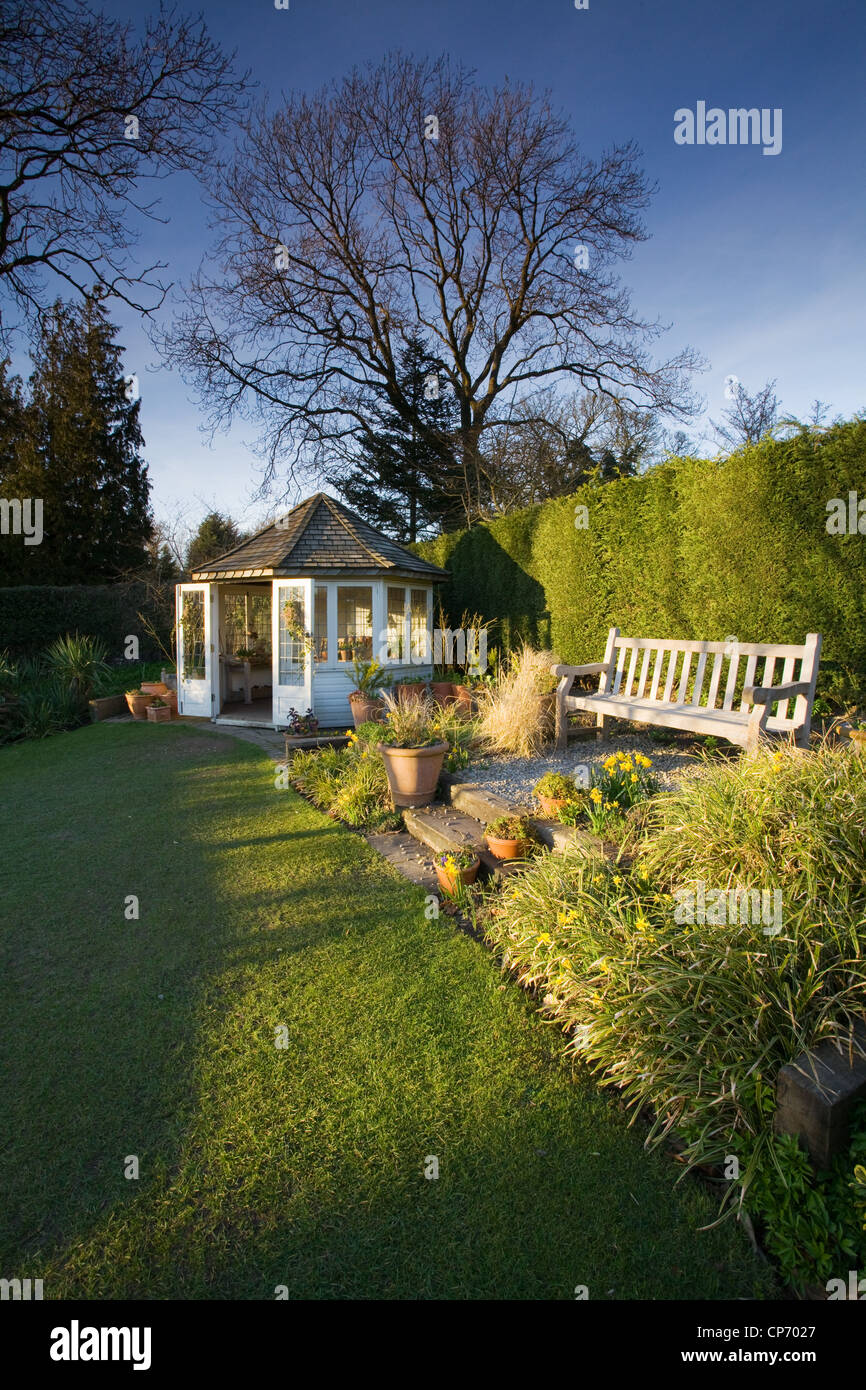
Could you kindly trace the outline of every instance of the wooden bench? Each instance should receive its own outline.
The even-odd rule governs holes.
[[[803,645],[675,640],[621,636],[618,628],[610,628],[603,662],[581,666],[554,665],[550,671],[560,678],[556,696],[556,747],[566,748],[568,712],[578,710],[596,712],[597,737],[603,737],[606,716],[721,737],[752,751],[766,734],[793,734],[798,747],[808,747],[821,643],[821,634],[809,633]],[[599,676],[598,691],[588,694],[570,694],[575,677]]]

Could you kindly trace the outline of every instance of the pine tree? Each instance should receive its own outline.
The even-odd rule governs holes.
[[[241,542],[243,535],[232,518],[215,511],[205,516],[188,545],[185,558],[185,569],[191,573],[203,565],[233,548]]]
[[[28,398],[21,420],[14,471],[4,487],[14,487],[19,497],[42,498],[44,538],[40,546],[6,548],[7,583],[90,584],[110,582],[147,562],[146,544],[152,532],[147,467],[141,454],[140,402],[131,380],[123,374],[122,347],[113,341],[114,326],[109,323],[103,306],[92,298],[74,307],[57,302],[45,323],[35,353]]]
[[[346,464],[330,469],[326,480],[339,491],[346,503],[373,525],[405,543],[461,523],[459,475],[452,443],[457,424],[457,406],[441,364],[428,350],[418,335],[411,337],[401,355],[398,382],[402,408],[384,402],[377,410],[360,449]]]

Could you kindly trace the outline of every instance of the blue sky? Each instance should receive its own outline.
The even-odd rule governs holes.
[[[864,365],[864,147],[866,95],[862,64],[866,11],[862,0],[728,0],[717,5],[684,0],[590,0],[589,10],[576,11],[571,0],[290,0],[289,10],[276,10],[272,0],[212,0],[205,9],[210,30],[274,99],[292,88],[312,89],[392,47],[419,55],[446,52],[475,67],[482,83],[499,84],[506,75],[550,89],[591,156],[610,143],[636,139],[648,174],[659,187],[645,218],[651,237],[620,270],[640,315],[673,325],[658,349],[669,355],[688,343],[708,359],[711,369],[696,382],[716,419],[724,405],[724,379],[732,373],[753,390],[774,376],[784,408],[802,416],[817,396],[845,416],[866,405]],[[193,525],[210,506],[230,513],[246,527],[260,520],[266,506],[250,501],[259,480],[252,423],[208,440],[193,392],[176,373],[159,368],[154,350],[132,314],[115,312],[129,370],[139,375],[144,433],[158,517],[184,513]],[[704,100],[708,106],[783,109],[782,153],[766,157],[759,146],[678,146],[673,139],[675,110]],[[181,282],[211,244],[199,188],[190,180],[176,177],[161,186],[168,223],[148,226],[138,251],[144,263],[160,257]],[[127,0],[103,0],[106,12],[139,20],[142,11]]]

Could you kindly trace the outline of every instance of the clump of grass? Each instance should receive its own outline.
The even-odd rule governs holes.
[[[296,752],[289,765],[291,781],[320,809],[356,828],[372,830],[397,829],[401,823],[401,817],[394,809],[383,763],[371,748],[372,738],[359,738],[361,731],[372,729],[378,737],[381,733],[381,725],[363,725],[347,749],[327,748]]]
[[[754,1183],[755,1205],[769,1225],[769,1242],[789,1277],[816,1277],[849,1246],[823,1241],[814,1221],[801,1220],[788,1198],[801,1181],[791,1150],[772,1131],[779,1068],[826,1038],[857,1048],[853,1027],[866,995],[866,761],[840,749],[805,753],[783,748],[730,763],[713,759],[703,776],[639,806],[627,848],[636,858],[629,869],[578,853],[543,857],[507,887],[485,921],[485,932],[523,983],[541,992],[545,1009],[569,1031],[571,1049],[606,1083],[618,1086],[628,1106],[652,1108],[651,1143],[675,1134],[684,1141],[686,1165],[722,1164],[731,1153],[741,1162],[739,1185],[727,1193],[748,1203]],[[723,892],[736,888],[780,890],[783,907],[780,930],[767,932],[759,921],[697,919],[682,911],[680,892],[700,885]],[[778,1174],[775,1202],[769,1172]]]
[[[537,651],[525,645],[512,654],[496,685],[478,688],[477,699],[480,737],[491,752],[528,758],[536,755],[550,739],[553,731],[554,713],[551,702],[545,702],[543,697],[552,693],[555,683],[549,668],[557,661],[550,651]]]

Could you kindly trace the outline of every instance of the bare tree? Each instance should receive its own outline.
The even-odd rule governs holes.
[[[699,361],[690,350],[656,365],[648,347],[663,329],[635,318],[612,267],[646,236],[639,215],[651,195],[632,144],[614,147],[596,160],[580,153],[566,119],[530,88],[510,83],[492,91],[477,87],[470,72],[444,58],[428,62],[393,53],[311,97],[290,96],[273,115],[262,108],[247,125],[236,159],[212,183],[222,238],[190,287],[184,311],[163,344],[173,362],[196,380],[216,426],[240,411],[259,418],[267,489],[285,458],[291,483],[306,469],[318,468],[350,437],[362,432],[372,400],[384,399],[407,420],[412,408],[400,387],[398,365],[402,348],[419,332],[444,364],[441,389],[454,391],[459,415],[456,449],[462,471],[462,502],[469,519],[482,492],[483,433],[508,420],[525,393],[558,378],[575,378],[592,390],[628,398],[633,408],[692,414],[686,380]]]
[[[590,481],[607,481],[614,477],[632,475],[655,458],[660,442],[660,427],[656,414],[650,411],[633,409],[621,400],[598,391],[577,392],[565,397],[547,388],[519,402],[507,423],[494,426],[486,436],[481,467],[487,494],[486,503],[480,510],[500,513],[573,492],[579,486]]]
[[[154,217],[156,204],[137,201],[141,180],[179,170],[201,171],[212,155],[217,138],[241,110],[245,78],[232,75],[232,55],[226,57],[208,35],[203,21],[177,17],[170,9],[149,20],[139,42],[130,26],[95,12],[79,0],[36,5],[26,0],[0,0],[0,294],[7,302],[7,315],[0,318],[0,331],[10,335],[9,307],[17,311],[18,323],[31,325],[61,289],[116,297],[146,313],[161,302],[167,287],[151,277],[165,266],[160,262],[136,271],[129,258],[136,237],[130,222],[138,214]]]
[[[732,404],[722,412],[723,419],[721,423],[711,421],[712,426],[720,441],[733,450],[745,445],[757,442],[777,424],[779,409],[779,402],[775,394],[775,378],[753,395],[749,394],[741,382],[737,382],[732,394]]]

